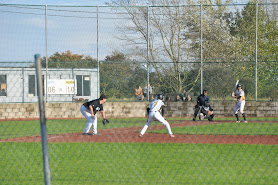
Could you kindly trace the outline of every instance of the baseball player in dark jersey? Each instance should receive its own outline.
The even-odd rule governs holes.
[[[201,120],[208,119],[209,121],[213,121],[214,113],[213,114],[213,109],[209,104],[209,102],[205,102],[205,105],[203,106],[201,106],[200,110],[199,119]]]
[[[209,101],[208,91],[207,90],[203,90],[203,93],[202,94],[198,96],[197,101],[197,103],[195,107],[195,113],[194,111],[193,121],[196,121],[196,117],[202,107],[205,107],[206,103],[210,102]],[[209,121],[212,121],[212,117],[211,120]]]
[[[104,125],[109,123],[109,122],[105,117],[105,113],[103,109],[103,103],[105,103],[107,99],[108,98],[104,95],[101,95],[99,99],[96,99],[85,103],[81,106],[80,110],[83,115],[87,120],[87,124],[83,134],[86,135],[96,135],[97,133],[97,119],[96,114],[98,110],[101,114],[103,119],[103,121],[102,121]],[[92,128],[92,133],[93,134],[89,133],[91,126]]]

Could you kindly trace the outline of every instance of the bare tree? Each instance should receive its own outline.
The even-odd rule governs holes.
[[[136,1],[124,0],[118,0],[113,3],[124,7],[124,11],[130,18],[133,24],[122,25],[118,28],[122,32],[120,39],[125,41],[130,44],[131,48],[129,50],[131,55],[144,58],[154,69],[160,81],[160,86],[169,86],[168,90],[172,92],[180,92],[185,87],[193,87],[200,77],[200,71],[195,76],[195,80],[188,81],[187,79],[190,70],[195,67],[194,62],[200,62],[200,10],[200,6],[195,2],[188,0],[174,0],[170,1],[164,0],[153,0],[139,1],[142,4],[152,5],[148,8],[147,6],[135,7]],[[210,19],[212,14],[215,15],[221,14],[225,11],[225,7],[220,6],[215,8],[207,7],[204,16],[204,21],[202,25],[204,29],[204,37],[206,41],[210,42],[204,50],[207,58],[210,58],[230,55],[230,47],[232,39],[229,34],[229,30],[224,20],[218,17],[212,20]],[[204,0],[198,3],[212,4],[212,1]],[[216,30],[223,30],[223,26],[226,29],[223,34]],[[221,5],[222,1],[215,0],[215,3]],[[147,55],[147,50],[146,43],[148,43],[149,55]],[[172,83],[167,83],[170,77]],[[210,26],[213,22],[214,26]],[[126,44],[126,48],[130,45]],[[230,3],[227,0],[226,4]],[[166,75],[168,78],[164,79]]]
[[[184,8],[181,5],[188,3],[185,1],[181,1],[151,0],[144,3],[140,1],[140,3],[153,5],[149,9],[147,6],[141,7],[129,7],[136,2],[127,0],[119,0],[115,3],[125,7],[125,11],[129,16],[132,21],[133,25],[121,26],[120,30],[122,34],[120,38],[131,44],[130,53],[134,56],[141,57],[149,61],[150,66],[154,69],[160,81],[162,86],[167,85],[172,92],[181,92],[182,88],[186,85],[186,77],[187,68],[190,68],[190,64],[184,63],[188,60],[189,56],[187,52],[188,44],[183,37],[185,30],[182,24],[184,17],[186,13]],[[165,73],[175,82],[170,84],[165,84]],[[149,55],[147,55],[147,50],[146,43],[148,43]]]

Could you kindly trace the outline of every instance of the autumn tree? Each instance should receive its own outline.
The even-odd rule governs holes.
[[[68,50],[65,52],[60,52],[62,53],[57,52],[52,55],[49,57],[48,58],[48,67],[51,68],[80,68],[97,67],[97,61],[90,56],[86,56],[82,54],[74,54],[70,51]],[[42,64],[45,68],[46,64],[46,57],[43,57],[42,60]]]

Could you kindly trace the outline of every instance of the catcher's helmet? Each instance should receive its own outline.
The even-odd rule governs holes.
[[[162,94],[157,94],[157,99],[163,100],[163,98],[164,98]]]

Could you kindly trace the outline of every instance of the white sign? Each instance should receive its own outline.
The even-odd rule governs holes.
[[[48,79],[47,82],[47,94],[76,94],[75,84],[75,80],[71,79]]]

